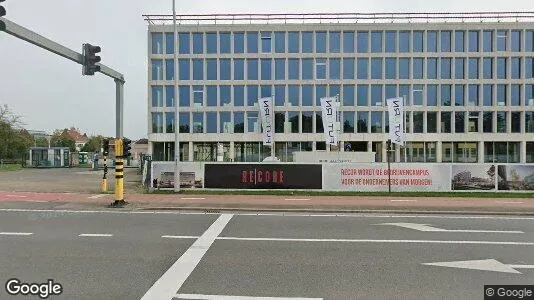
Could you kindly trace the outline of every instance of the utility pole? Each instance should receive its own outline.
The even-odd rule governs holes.
[[[175,134],[174,151],[175,156],[174,177],[174,192],[180,192],[180,170],[179,166],[180,158],[179,131],[179,112],[178,89],[178,78],[177,74],[178,70],[178,35],[177,31],[176,10],[176,2],[177,1],[173,0],[172,4],[173,14],[174,36],[174,93],[175,121],[174,130]]]

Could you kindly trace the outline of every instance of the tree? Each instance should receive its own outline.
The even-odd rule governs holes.
[[[23,125],[21,116],[14,114],[7,105],[0,106],[0,159],[17,160],[22,158],[27,152],[33,141],[33,137],[25,130],[20,129]]]
[[[46,138],[42,138],[42,137],[40,138],[36,138],[34,142],[35,147],[48,147],[48,140]]]
[[[90,137],[87,143],[85,144],[81,150],[83,152],[100,152],[100,151],[102,144],[103,137],[100,135],[96,136],[94,136]]]
[[[50,144],[54,147],[68,147],[71,152],[75,152],[76,148],[75,147],[75,141],[68,133],[68,129],[63,129],[65,130],[58,130],[54,131],[53,135],[52,135]]]

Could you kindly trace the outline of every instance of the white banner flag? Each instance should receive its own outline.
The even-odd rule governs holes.
[[[326,144],[338,146],[339,131],[336,127],[337,117],[337,107],[335,103],[336,101],[336,97],[326,97],[320,99],[321,103],[323,124],[324,130],[324,135]]]
[[[385,100],[387,101],[389,117],[389,137],[391,142],[399,145],[404,146],[405,141],[404,134],[404,115],[403,98],[399,97],[397,98],[392,98]]]
[[[273,97],[267,97],[259,99],[260,112],[263,135],[263,145],[272,147],[273,143],[274,127],[274,120],[273,101]]]

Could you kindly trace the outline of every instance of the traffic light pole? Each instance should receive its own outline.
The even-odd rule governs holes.
[[[81,54],[34,32],[2,17],[0,17],[0,23],[5,24],[5,28],[0,28],[2,30],[8,34],[28,42],[41,48],[75,62],[83,66],[84,64],[84,56]],[[123,137],[123,120],[124,86],[125,80],[123,74],[111,68],[99,63],[95,64],[101,67],[99,72],[114,79],[116,84],[116,138],[119,139]]]

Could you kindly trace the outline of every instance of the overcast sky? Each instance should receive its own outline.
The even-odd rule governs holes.
[[[147,135],[147,29],[141,14],[171,14],[172,0],[15,0],[8,0],[2,3],[7,9],[7,18],[81,53],[81,43],[88,42],[102,47],[101,62],[125,74],[125,136],[138,139]],[[8,104],[16,114],[22,115],[28,129],[52,131],[56,129],[74,126],[89,134],[100,134],[110,136],[115,135],[115,85],[111,79],[101,74],[85,77],[81,76],[81,66],[52,54],[4,33],[0,33],[0,104]],[[451,0],[447,1],[413,0],[352,1],[342,0],[279,0],[261,1],[227,0],[223,1],[205,0],[186,1],[177,0],[178,14],[233,13],[369,12],[453,12],[476,11],[534,11],[534,1],[530,0],[468,0]]]

